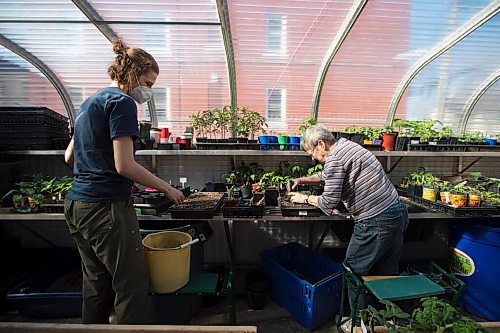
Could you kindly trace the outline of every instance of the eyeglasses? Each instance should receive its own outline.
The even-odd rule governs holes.
[[[313,155],[315,150],[318,145],[318,141],[314,146],[313,148],[305,150],[306,153],[312,156]]]

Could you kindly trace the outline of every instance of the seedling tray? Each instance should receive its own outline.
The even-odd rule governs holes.
[[[167,211],[168,209],[172,204],[173,203],[168,200],[167,200],[162,203],[158,204],[134,204],[134,208],[135,208],[137,212],[143,215],[159,215],[162,213]]]
[[[468,217],[489,216],[493,215],[497,213],[497,207],[482,204],[480,207],[457,207],[438,201],[434,202],[421,197],[408,194],[405,190],[398,189],[399,194],[408,198],[417,204],[427,209],[432,212],[439,212],[447,214],[456,217]]]
[[[313,217],[317,217],[323,215],[322,210],[314,206],[303,204],[292,203],[287,200],[289,196],[283,196],[280,202],[280,205],[282,216],[287,217],[306,216]],[[298,192],[308,195],[312,194],[308,191],[300,191]]]
[[[307,205],[292,205],[294,206],[287,205],[283,205],[282,203],[281,208],[282,216],[286,217],[301,216],[318,217],[322,215],[322,211],[318,208],[313,206]]]
[[[226,207],[227,206],[222,207],[222,212],[224,217],[262,217],[266,211],[264,206],[254,206],[251,199],[241,199],[238,205],[234,206]]]
[[[223,203],[224,194],[213,192],[198,192],[189,196],[183,204],[172,206],[169,210],[172,218],[183,219],[211,219],[220,209]]]
[[[61,204],[55,203],[43,203],[39,206],[43,209],[44,212],[49,213],[64,213],[64,203],[59,203]]]

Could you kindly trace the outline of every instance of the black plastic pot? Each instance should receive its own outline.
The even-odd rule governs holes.
[[[245,185],[240,187],[240,194],[241,198],[245,199],[249,199],[252,198],[253,195],[251,186],[247,185]]]
[[[247,296],[248,308],[254,310],[262,310],[265,306],[267,299],[267,294],[263,292],[264,293],[257,293],[247,292]]]
[[[268,206],[278,206],[279,190],[280,189],[274,188],[267,188],[266,187],[264,197],[265,195],[265,205]]]
[[[268,282],[267,274],[262,271],[251,271],[246,275],[245,286],[247,292],[248,308],[255,310],[259,310],[264,308],[267,298],[267,294],[266,294]]]

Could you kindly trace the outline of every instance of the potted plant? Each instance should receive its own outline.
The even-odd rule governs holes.
[[[257,112],[246,107],[242,107],[241,111],[242,113],[242,117],[241,121],[246,122],[246,126],[248,130],[250,137],[250,143],[256,143],[255,138],[257,133],[261,132],[265,135],[267,133],[264,127],[268,127],[266,120],[262,115]]]
[[[424,173],[423,176],[422,198],[434,202],[437,200],[438,189],[438,185],[439,179],[431,174],[429,173]]]
[[[429,297],[420,299],[421,306],[416,308],[411,315],[405,312],[392,302],[385,300],[380,301],[386,308],[378,310],[369,304],[367,309],[361,310],[360,313],[363,323],[367,326],[368,332],[403,332],[426,333],[459,332],[467,332],[472,333],[487,332],[480,325],[470,318],[461,314],[457,309],[448,303],[436,297]],[[378,326],[377,330],[374,328]],[[380,330],[384,328],[387,330]]]
[[[221,132],[221,139],[218,140],[219,143],[227,143],[226,137],[226,133],[229,129],[231,122],[231,114],[230,107],[226,106],[222,109],[215,108],[212,112],[217,130],[217,132]]]
[[[304,118],[296,133],[299,136],[303,135],[303,134],[309,127],[317,124],[317,120],[313,118]]]
[[[417,136],[417,122],[409,120],[401,119],[394,119],[393,125],[398,128],[399,134],[396,140],[396,150],[409,150],[409,144],[418,144],[420,141],[420,137]]]
[[[189,118],[191,121],[191,125],[194,129],[196,132],[196,141],[199,143],[205,143],[207,139],[206,127],[204,122],[203,111],[202,113],[201,111],[196,114],[190,115]]]
[[[462,208],[467,206],[467,195],[466,190],[464,186],[465,186],[466,181],[464,181],[453,187],[450,191],[450,204],[453,206]]]
[[[227,207],[233,207],[238,205],[239,189],[236,185],[232,185],[231,187],[227,189],[226,196],[226,198],[224,200],[224,206]]]
[[[467,145],[477,145],[481,143],[482,143],[482,138],[485,136],[481,133],[483,132],[476,131],[476,132],[469,133],[465,133],[460,137],[459,137],[458,141],[464,143]]]
[[[359,144],[363,144],[364,136],[364,135],[361,131],[361,127],[356,126],[352,125],[354,126],[350,126],[344,129],[344,133],[348,133],[349,135],[349,140],[350,140]]]
[[[387,151],[393,151],[398,133],[394,131],[393,127],[390,125],[386,125],[382,131],[382,142],[381,147],[382,145],[382,150]]]
[[[481,190],[476,186],[474,187],[466,187],[467,195],[467,206],[470,207],[480,207],[481,203]]]
[[[453,141],[453,128],[450,126],[443,126],[441,130],[437,132],[437,143],[442,144],[453,144],[457,142],[457,137],[456,139],[455,137]]]
[[[439,189],[440,198],[441,202],[446,203],[450,203],[450,183],[447,181],[439,181],[437,185]]]

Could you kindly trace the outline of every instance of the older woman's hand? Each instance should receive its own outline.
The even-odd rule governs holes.
[[[301,184],[301,180],[303,179],[300,178],[296,178],[292,180],[291,189],[292,190],[296,189],[299,184]]]
[[[292,192],[288,194],[291,196],[290,202],[300,204],[305,204],[308,197],[308,195],[303,194],[296,192]]]

